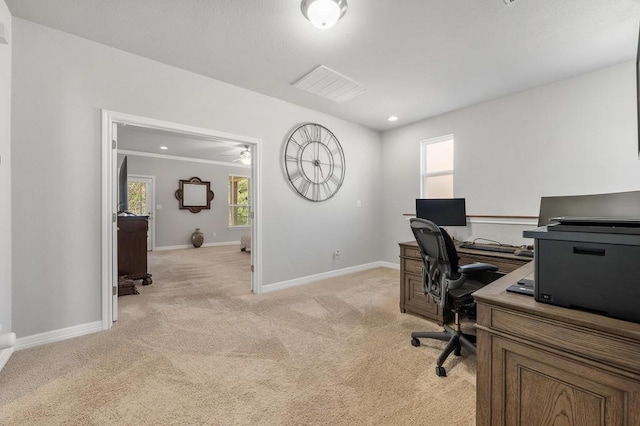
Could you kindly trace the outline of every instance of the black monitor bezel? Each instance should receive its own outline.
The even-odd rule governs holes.
[[[466,198],[420,198],[416,200],[416,217],[429,220],[440,226],[466,226]],[[451,213],[453,210],[453,214],[444,215],[441,213],[435,214],[425,214],[424,210],[427,204],[431,204],[430,209],[445,210]]]

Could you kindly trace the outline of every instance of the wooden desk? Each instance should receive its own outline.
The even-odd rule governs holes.
[[[474,293],[477,304],[477,425],[621,425],[640,425],[640,325],[585,312],[536,302],[533,297],[506,292],[506,288],[534,271],[533,261]]]
[[[429,296],[424,294],[422,283],[422,268],[423,264],[416,241],[399,243],[400,249],[400,309],[403,313],[407,312],[421,316],[434,321],[441,325],[451,317],[450,312],[443,312],[440,306],[433,301]],[[531,261],[531,258],[516,256],[512,254],[465,249],[457,247],[461,265],[479,262],[490,263],[496,265],[501,273],[508,273]]]

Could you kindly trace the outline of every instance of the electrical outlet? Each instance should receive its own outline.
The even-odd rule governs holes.
[[[336,259],[336,260],[340,259],[340,250],[338,250],[336,249],[333,254],[334,259]]]

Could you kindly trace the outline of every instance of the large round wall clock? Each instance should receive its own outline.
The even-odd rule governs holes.
[[[284,160],[286,175],[293,189],[301,196],[311,201],[317,202],[324,201],[334,196],[340,188],[343,182],[345,174],[345,161],[343,149],[334,134],[322,125],[311,123],[305,123],[295,129],[287,140],[284,152]]]

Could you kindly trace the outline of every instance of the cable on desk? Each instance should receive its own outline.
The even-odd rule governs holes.
[[[484,238],[476,238],[471,242],[475,244],[478,241],[484,241],[500,245],[501,246],[509,246],[506,244],[504,244],[498,241],[493,240]]]

